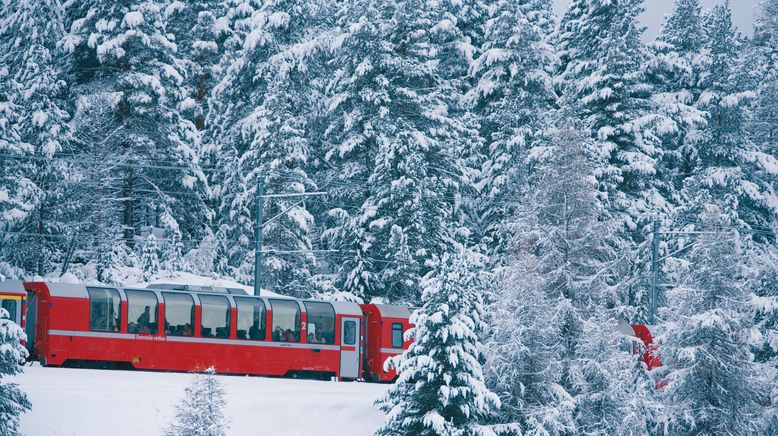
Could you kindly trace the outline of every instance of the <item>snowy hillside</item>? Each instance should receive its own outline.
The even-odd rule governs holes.
[[[175,405],[183,395],[185,386],[192,380],[192,374],[47,368],[35,364],[15,379],[28,394],[34,408],[21,419],[21,431],[27,436],[50,435],[74,435],[83,436],[111,434],[117,436],[158,435],[168,426],[173,417]],[[385,385],[362,383],[346,383],[253,377],[219,376],[225,387],[227,396],[226,414],[231,422],[230,435],[264,434],[269,435],[368,435],[382,423],[383,416],[373,405],[373,401],[386,389]]]

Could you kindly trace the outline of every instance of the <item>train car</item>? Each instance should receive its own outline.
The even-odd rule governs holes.
[[[406,307],[382,304],[362,304],[360,306],[364,315],[367,328],[364,356],[365,380],[380,382],[390,382],[395,380],[397,376],[396,368],[383,365],[389,357],[397,356],[409,347],[410,341],[404,341],[404,334],[411,326],[409,319],[412,312]]]
[[[20,326],[25,328],[26,315],[26,293],[23,286],[23,282],[16,280],[5,280],[0,283],[0,306],[8,312],[9,318]]]
[[[628,338],[625,345],[626,350],[629,354],[641,356],[641,360],[645,363],[647,371],[651,371],[656,369],[662,367],[659,351],[651,331],[648,326],[641,324],[630,325],[628,324],[618,325],[616,330]],[[660,389],[667,384],[662,371],[653,372],[656,388]]]
[[[364,316],[359,306],[353,303],[304,300],[281,297],[251,297],[241,290],[164,286],[134,289],[90,285],[31,282],[24,284],[29,302],[27,331],[31,356],[46,366],[76,366],[132,368],[152,370],[191,371],[214,367],[220,373],[278,376],[333,377],[348,380],[361,379],[364,335]]]

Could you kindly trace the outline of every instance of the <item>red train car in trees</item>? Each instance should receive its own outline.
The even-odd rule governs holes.
[[[254,297],[241,290],[156,285],[152,288],[126,289],[104,286],[33,282],[23,284],[28,294],[30,313],[28,327],[31,356],[47,366],[74,366],[134,368],[153,370],[190,371],[214,366],[220,373],[278,376],[335,377],[348,380],[361,379],[363,370],[364,316],[359,306],[353,303],[304,300],[281,297]]]
[[[411,327],[409,319],[412,312],[406,307],[382,304],[361,304],[361,309],[365,316],[365,323],[367,327],[364,360],[365,373],[364,378],[369,381],[384,382],[392,382],[397,376],[396,368],[385,368],[384,364],[388,358],[399,355],[410,346],[410,341],[404,341],[404,333]]]

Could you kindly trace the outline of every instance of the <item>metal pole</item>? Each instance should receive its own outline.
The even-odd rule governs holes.
[[[649,325],[654,325],[657,306],[659,274],[659,236],[660,222],[657,217],[654,222],[653,229],[652,254],[652,263],[651,267],[652,271],[651,289],[651,293],[649,305]]]
[[[256,194],[256,208],[255,231],[255,257],[254,280],[254,295],[259,296],[261,287],[260,282],[262,262],[261,252],[262,248],[262,225],[263,215],[264,173],[260,173]]]

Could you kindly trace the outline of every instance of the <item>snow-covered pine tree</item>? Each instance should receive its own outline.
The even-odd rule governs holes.
[[[763,147],[766,153],[778,156],[778,0],[767,0],[762,3],[762,10],[756,21],[752,44],[758,52],[760,63],[761,82],[757,92],[757,98],[751,125],[755,141]]]
[[[432,4],[417,0],[369,2],[359,0],[348,4],[342,27],[348,30],[337,38],[332,64],[336,72],[330,88],[328,157],[331,170],[327,183],[337,183],[345,187],[340,194],[343,201],[337,208],[347,210],[353,223],[371,234],[372,240],[366,246],[368,256],[376,260],[373,271],[364,270],[365,264],[352,261],[343,264],[363,268],[358,275],[372,278],[375,290],[396,300],[417,301],[420,294],[419,280],[429,270],[424,261],[447,251],[461,226],[452,218],[459,203],[462,170],[456,158],[463,145],[462,138],[469,130],[451,114],[456,111],[436,90],[448,85],[436,69],[438,26],[448,23],[446,12]],[[348,247],[351,241],[332,241],[336,247]],[[342,268],[339,273],[341,279],[355,275]],[[398,264],[399,255],[406,264]]]
[[[174,420],[165,432],[165,436],[223,436],[228,434],[229,428],[229,421],[223,412],[226,404],[224,387],[215,374],[215,369],[211,367],[199,374],[195,374],[192,382],[185,390],[184,396],[176,406],[176,414]]]
[[[159,251],[160,255],[161,267],[170,274],[175,274],[183,270],[187,270],[184,265],[183,252],[184,246],[178,224],[173,216],[166,212],[160,217],[160,221],[165,230],[164,237],[166,241],[162,246],[162,250]]]
[[[515,332],[526,331],[526,338],[516,337],[519,343],[512,353],[518,360],[512,370],[503,369],[516,377],[494,386],[498,392],[520,392],[518,396],[506,401],[509,408],[501,419],[504,423],[517,422],[528,432],[559,434],[575,433],[577,424],[573,418],[576,396],[582,394],[582,387],[573,376],[580,372],[581,345],[587,320],[601,307],[616,300],[615,291],[624,269],[618,258],[619,239],[613,236],[615,225],[600,202],[592,162],[596,153],[592,148],[594,142],[578,124],[566,108],[555,115],[561,124],[548,132],[549,142],[537,144],[531,153],[538,168],[532,175],[528,196],[519,206],[509,228],[514,237],[510,252],[515,253],[509,271],[516,269],[524,281],[512,286],[527,288],[536,286],[537,290],[526,290],[534,299],[524,298],[511,302],[509,307],[521,307],[520,313],[530,319],[543,320]],[[513,323],[524,321],[501,317],[495,319],[494,331],[503,335],[496,340],[506,343],[513,332]],[[548,371],[540,374],[531,371],[545,365]],[[509,291],[505,296],[497,296],[498,305],[503,298],[511,299]]]
[[[758,368],[750,356],[748,333],[751,327],[747,292],[744,288],[745,273],[738,232],[732,230],[736,225],[729,213],[711,203],[710,195],[697,198],[703,205],[699,229],[710,233],[700,235],[689,253],[689,267],[679,286],[668,292],[668,306],[662,313],[666,320],[662,352],[663,364],[670,368],[666,385],[662,390],[670,434],[734,435],[739,434],[763,434],[761,416],[763,396],[769,393],[769,386],[759,384]]]
[[[158,273],[160,268],[159,259],[159,251],[156,238],[153,234],[149,234],[143,245],[141,260],[141,270],[142,272],[141,277],[144,282],[148,281]]]
[[[315,185],[307,172],[310,168],[311,150],[309,120],[316,116],[317,70],[310,65],[324,45],[322,23],[328,15],[330,2],[313,2],[306,0],[279,0],[266,3],[254,12],[251,31],[247,33],[242,50],[227,70],[225,77],[216,89],[216,98],[225,115],[219,117],[223,166],[233,169],[221,183],[222,205],[220,237],[242,242],[227,253],[230,262],[225,266],[243,273],[249,270],[249,252],[256,205],[256,191],[262,178],[265,194],[301,194],[315,189]],[[312,248],[313,218],[303,197],[265,199],[263,213],[269,221],[263,231],[263,244],[270,252],[264,258],[263,286],[282,292],[303,296],[310,292],[308,280],[315,264],[312,254],[306,251]]]
[[[664,164],[671,173],[673,189],[677,191],[682,187],[683,179],[691,175],[695,154],[695,132],[706,125],[705,114],[695,106],[701,95],[700,81],[704,73],[704,67],[707,56],[703,26],[703,18],[698,0],[676,0],[673,12],[665,21],[660,35],[651,47],[651,55],[647,68],[648,79],[653,87],[653,98],[660,111],[675,123],[676,132],[663,136]]]
[[[436,266],[424,279],[423,305],[411,317],[412,328],[405,335],[414,341],[398,360],[399,379],[378,402],[388,416],[376,435],[425,435],[494,434],[489,428],[482,425],[482,420],[487,419],[500,405],[499,398],[485,387],[482,369],[483,355],[481,336],[484,332],[482,286],[479,276],[484,261],[478,255],[463,249],[454,255],[444,254]]]
[[[472,220],[475,239],[485,245],[484,249],[497,263],[507,248],[508,235],[503,234],[505,221],[515,211],[515,196],[527,185],[527,155],[548,122],[546,118],[556,99],[551,71],[555,63],[555,56],[544,28],[550,7],[550,1],[496,1],[490,9],[484,32],[485,43],[480,49],[480,56],[473,62],[470,74],[478,81],[465,97],[470,109],[476,117],[484,143],[483,147],[471,151],[477,197],[482,200],[474,207]]]
[[[557,38],[561,62],[559,78],[561,91],[569,101],[576,103],[576,112],[590,130],[600,154],[596,170],[602,198],[613,215],[623,223],[625,230],[634,231],[647,223],[649,217],[658,212],[666,212],[672,207],[668,202],[673,193],[666,181],[666,173],[662,165],[661,135],[674,132],[674,125],[657,112],[650,98],[652,91],[646,79],[644,69],[646,50],[641,40],[643,29],[638,22],[638,16],[643,10],[643,0],[573,0],[562,20]]]
[[[137,227],[153,224],[153,218],[163,211],[176,211],[175,216],[183,234],[195,237],[203,231],[202,223],[208,223],[208,213],[200,194],[206,179],[199,168],[198,145],[199,137],[193,123],[185,118],[178,108],[185,97],[182,93],[184,80],[175,56],[177,48],[166,32],[163,16],[164,2],[152,0],[139,2],[126,0],[111,2],[92,0],[72,5],[68,10],[72,25],[63,46],[74,54],[75,62],[73,69],[77,79],[75,90],[77,103],[76,126],[79,132],[78,149],[84,177],[81,183],[94,189],[83,190],[81,203],[90,205],[82,222],[90,222],[82,231],[102,240],[111,239],[113,244],[122,243],[133,247]],[[114,234],[117,228],[121,229],[121,235]]]
[[[60,0],[3,2],[0,9],[0,113],[0,228],[28,234],[59,234],[69,211],[62,203],[69,173],[66,163],[51,157],[68,148],[69,132],[65,58],[56,46],[64,34],[62,21],[63,11]],[[48,272],[54,259],[64,248],[64,240],[24,235],[6,236],[5,246],[14,248],[6,252],[0,252],[0,256],[28,272],[42,275]]]
[[[27,351],[21,342],[27,338],[21,327],[9,319],[9,313],[4,309],[0,307],[0,433],[11,436],[19,434],[19,417],[26,411],[31,410],[31,405],[25,393],[20,390],[18,384],[2,381],[3,377],[12,376],[23,372],[20,364],[28,355]]]
[[[697,106],[706,113],[707,124],[697,132],[693,175],[685,180],[685,205],[680,212],[683,219],[692,220],[700,211],[701,203],[694,200],[700,190],[708,190],[723,212],[730,215],[743,233],[758,243],[773,241],[775,236],[762,230],[772,228],[778,213],[778,197],[769,170],[776,159],[760,150],[746,134],[749,116],[749,105],[755,93],[743,85],[749,82],[742,79],[745,72],[738,69],[741,48],[732,23],[729,2],[715,7],[706,17],[705,28],[705,49],[710,53],[700,85],[703,90]]]
[[[576,430],[578,434],[604,435],[613,434],[637,436],[655,433],[655,426],[660,414],[661,406],[655,394],[656,386],[640,360],[642,355],[633,355],[625,350],[624,343],[630,344],[634,337],[618,335],[618,322],[612,318],[608,310],[601,306],[590,309],[590,316],[583,324],[583,333],[571,369],[571,381],[577,394],[575,398],[576,408]]]
[[[178,108],[183,116],[194,124],[197,129],[201,131],[206,128],[206,117],[208,110],[209,98],[219,78],[216,70],[223,53],[222,46],[228,30],[224,19],[226,2],[222,0],[202,0],[182,2],[175,0],[166,5],[163,16],[167,30],[175,36],[177,62],[185,81],[181,84],[183,100],[179,103]]]
[[[562,385],[563,366],[561,357],[564,353],[561,337],[562,330],[556,319],[556,298],[540,285],[543,279],[536,271],[538,260],[527,248],[517,244],[508,266],[500,269],[496,275],[495,288],[489,293],[493,302],[487,309],[490,333],[485,344],[487,358],[484,369],[487,386],[500,397],[501,405],[493,420],[495,431],[500,434],[555,435],[574,434],[576,426],[573,417],[575,409],[575,400]]]

